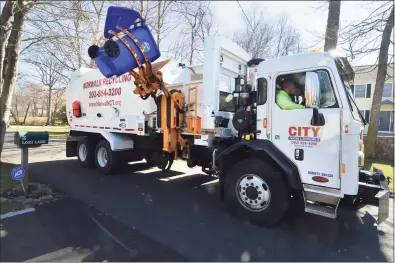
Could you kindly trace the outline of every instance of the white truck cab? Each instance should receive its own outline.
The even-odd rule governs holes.
[[[68,92],[68,113],[71,129],[67,144],[67,157],[77,156],[83,167],[94,167],[106,174],[114,172],[122,163],[144,159],[165,171],[169,170],[174,159],[185,160],[189,167],[200,166],[206,174],[219,178],[220,194],[231,214],[264,225],[273,225],[282,218],[289,207],[291,198],[302,198],[305,203],[305,211],[326,217],[335,218],[341,201],[353,204],[374,204],[379,206],[379,224],[388,217],[389,205],[389,195],[388,182],[381,171],[369,172],[363,170],[363,146],[362,135],[365,122],[356,105],[349,86],[354,76],[353,70],[345,58],[329,52],[312,52],[276,58],[268,60],[253,58],[239,46],[229,40],[213,35],[205,40],[204,65],[185,68],[175,82],[165,88],[171,92],[152,93],[152,98],[140,97],[132,92],[136,87],[129,77],[121,76],[115,82],[104,78],[96,68],[78,74],[71,80]],[[291,80],[299,91],[298,96],[291,96],[292,102],[305,106],[299,109],[284,110],[276,102],[276,95],[282,88],[283,80]],[[102,103],[109,99],[119,101],[119,105]],[[73,114],[75,100],[81,114]],[[183,102],[181,107],[175,105],[170,98]]]

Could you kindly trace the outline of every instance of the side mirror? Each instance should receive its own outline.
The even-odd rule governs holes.
[[[318,74],[315,72],[308,72],[306,73],[305,84],[305,106],[313,109],[313,115],[311,121],[311,125],[314,126],[321,126],[325,125],[325,119],[322,113],[318,113],[318,109],[320,101],[320,84]]]
[[[305,82],[305,106],[309,108],[317,108],[319,107],[320,97],[320,84],[318,74],[314,72],[308,72],[306,73]]]

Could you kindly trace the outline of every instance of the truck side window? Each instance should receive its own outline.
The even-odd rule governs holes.
[[[337,102],[332,85],[331,84],[330,77],[327,71],[321,70],[316,72],[318,75],[320,83],[320,104],[319,108],[337,108],[338,106]]]
[[[236,110],[236,105],[231,101],[227,102],[226,99],[228,95],[232,94],[232,93],[221,91],[220,90],[219,103],[219,111],[230,112],[235,112]]]
[[[257,105],[263,105],[266,103],[267,99],[267,80],[264,78],[259,78],[257,81]]]

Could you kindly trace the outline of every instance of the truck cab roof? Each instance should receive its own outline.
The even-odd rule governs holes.
[[[286,56],[279,57],[271,59],[266,60],[261,62],[258,67],[258,75],[266,74],[276,72],[280,73],[281,72],[293,71],[296,69],[303,69],[312,68],[316,66],[325,66],[339,56],[335,55],[330,52],[311,52],[307,53],[304,53]]]

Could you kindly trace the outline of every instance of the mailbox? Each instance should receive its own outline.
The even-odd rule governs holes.
[[[49,137],[49,133],[47,131],[39,132],[35,132],[28,131],[24,132],[15,132],[14,139],[14,144],[16,144],[19,148],[28,147],[38,147],[42,145],[43,144],[48,144]]]

